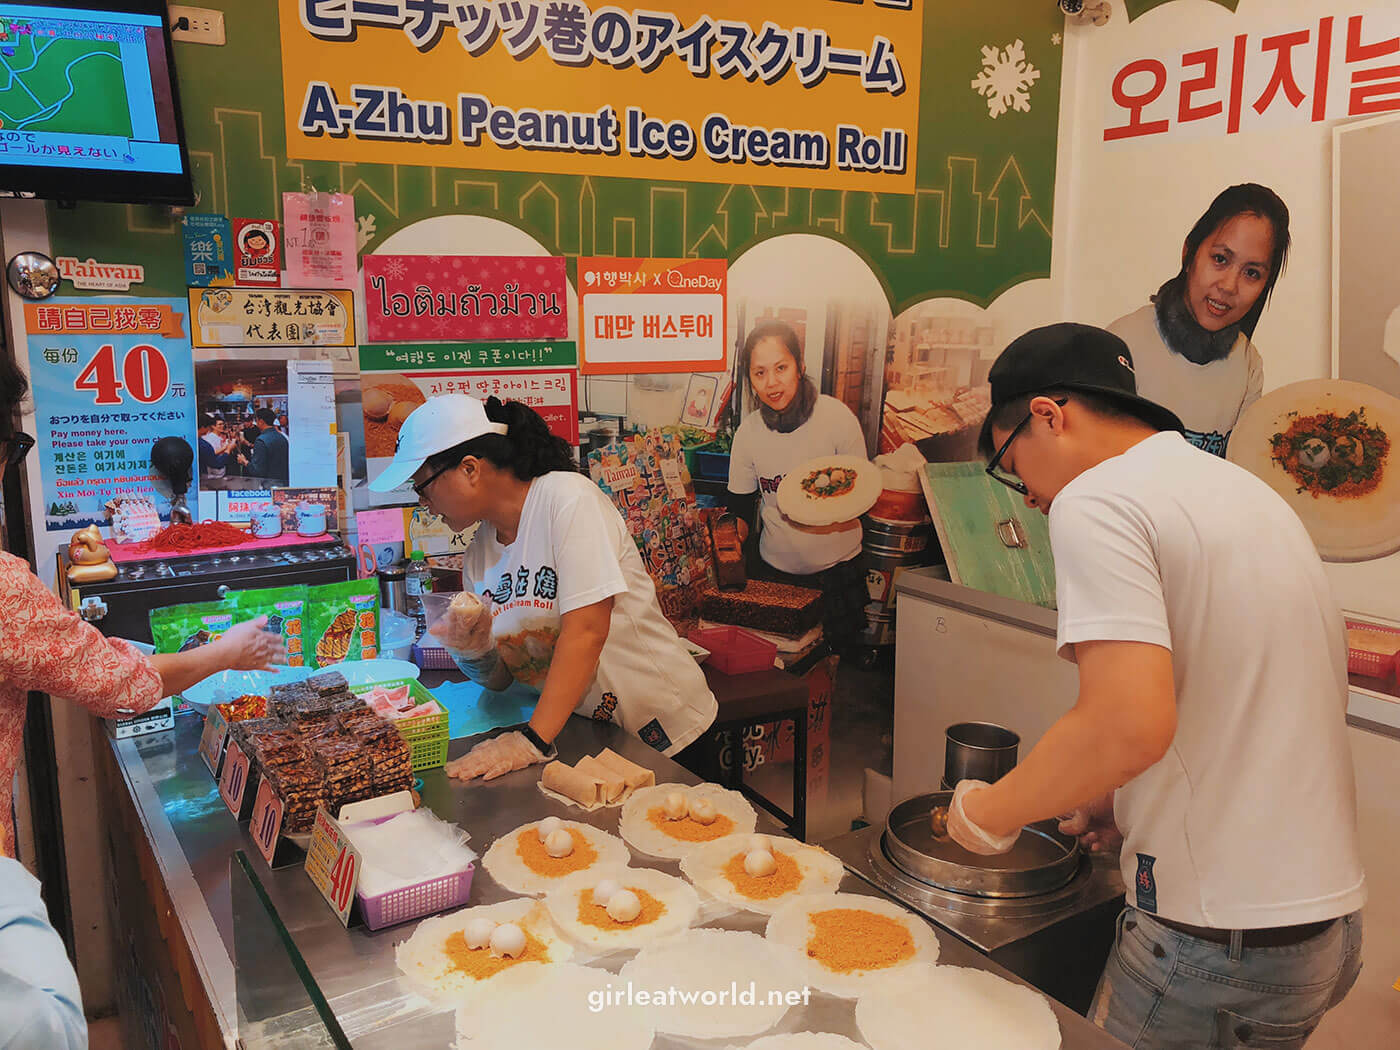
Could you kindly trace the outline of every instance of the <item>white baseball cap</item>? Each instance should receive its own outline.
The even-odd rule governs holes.
[[[400,429],[394,457],[389,466],[368,485],[373,492],[387,493],[405,486],[429,457],[486,434],[507,434],[507,424],[492,422],[487,416],[483,402],[464,394],[448,394],[430,398],[410,415]]]

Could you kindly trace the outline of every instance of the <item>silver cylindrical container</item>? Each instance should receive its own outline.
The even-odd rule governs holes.
[[[946,733],[944,783],[949,790],[963,779],[973,779],[993,783],[1016,766],[1019,736],[1010,730],[990,723],[976,722],[965,722],[949,726]]]
[[[407,607],[406,574],[402,566],[394,565],[378,570],[381,595],[381,605],[383,609],[404,613]]]

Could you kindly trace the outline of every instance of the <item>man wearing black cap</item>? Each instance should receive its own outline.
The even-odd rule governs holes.
[[[1366,896],[1357,835],[1353,773],[1345,726],[1347,693],[1345,629],[1314,547],[1296,516],[1264,481],[1187,443],[1176,415],[1137,396],[1131,353],[1119,337],[1089,326],[1061,324],[1034,330],[1009,345],[991,370],[992,407],[980,439],[989,475],[1023,493],[1027,507],[1047,513],[1056,568],[1059,654],[1079,665],[1079,691],[1074,707],[1053,726],[1019,766],[993,786],[967,780],[957,786],[948,819],[949,834],[968,850],[988,855],[1008,851],[1026,823],[1073,811],[1061,828],[1094,849],[1119,847],[1128,900],[1090,1018],[1136,1050],[1301,1045],[1326,1011],[1346,994],[1360,969],[1361,909]]]

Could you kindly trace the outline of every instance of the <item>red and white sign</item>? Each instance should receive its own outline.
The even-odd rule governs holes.
[[[76,289],[91,290],[128,291],[131,285],[144,283],[144,267],[138,264],[98,262],[91,257],[85,260],[60,256],[56,261],[61,278],[71,282]]]
[[[546,370],[515,370],[500,372],[483,371],[402,373],[429,397],[452,393],[464,393],[482,400],[493,395],[503,401],[519,401],[534,409],[545,421],[553,434],[576,446],[579,440],[578,419],[577,372],[572,369],[550,369]]]
[[[285,286],[295,288],[353,288],[356,276],[357,232],[353,197],[348,194],[311,194],[288,192],[283,194],[283,229],[286,259]]]
[[[368,342],[458,341],[560,339],[567,337],[568,286],[564,258],[554,257],[401,255],[368,255],[363,258]]]
[[[1280,126],[1400,112],[1400,9],[1393,6],[1363,13],[1327,15],[1314,20],[1279,24],[1271,30],[1207,41],[1181,52],[1143,55],[1124,64],[1103,88],[1106,110],[1102,135],[1105,142],[1121,142],[1167,134],[1219,136]]]
[[[278,221],[259,219],[233,219],[233,234],[235,249],[235,283],[242,286],[276,287],[281,286],[280,249],[280,229]]]
[[[713,259],[686,260],[585,258],[579,261],[580,303],[580,372],[585,375],[642,373],[721,372],[727,368],[726,315],[727,287],[727,262]]]
[[[347,925],[360,870],[360,856],[335,820],[322,808],[318,808],[304,867],[307,874],[336,913],[342,924]]]

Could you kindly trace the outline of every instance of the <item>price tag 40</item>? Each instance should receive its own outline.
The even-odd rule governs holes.
[[[360,870],[360,856],[338,825],[323,808],[318,808],[312,835],[304,866],[307,874],[336,913],[342,924],[347,926]]]

